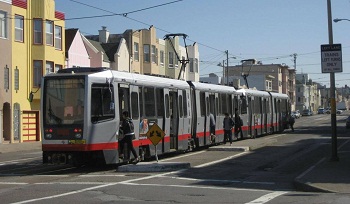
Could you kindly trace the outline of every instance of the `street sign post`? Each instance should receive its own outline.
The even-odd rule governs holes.
[[[157,144],[164,138],[165,134],[163,130],[156,124],[158,123],[154,123],[151,127],[146,134],[148,139],[150,140],[155,147],[155,154],[157,162],[158,162],[157,149]]]
[[[321,45],[321,63],[322,73],[334,73],[343,72],[342,65],[342,55],[341,44],[327,44],[325,45]]]

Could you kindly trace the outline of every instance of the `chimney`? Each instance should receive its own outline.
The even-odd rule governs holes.
[[[99,30],[99,42],[102,43],[107,43],[109,36],[109,32],[106,28],[106,26],[102,26],[102,30]]]

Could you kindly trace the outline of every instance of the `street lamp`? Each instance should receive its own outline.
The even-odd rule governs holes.
[[[339,19],[337,18],[333,20],[336,24],[338,22],[341,21],[350,21],[350,19]]]

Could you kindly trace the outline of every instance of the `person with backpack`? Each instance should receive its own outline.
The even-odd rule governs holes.
[[[127,157],[129,161],[135,164],[139,162],[139,159],[135,149],[133,146],[133,145],[132,141],[135,134],[134,131],[134,127],[133,122],[131,118],[129,118],[129,113],[128,111],[124,111],[122,114],[122,123],[121,127],[120,127],[124,135],[124,137],[121,141],[121,142],[120,146],[122,154],[124,149],[124,144],[128,145],[127,146]],[[130,161],[130,151],[131,151],[134,157],[134,161]]]
[[[295,116],[291,116],[289,113],[289,124],[292,130],[293,133],[294,131],[294,126],[295,120]]]
[[[225,117],[223,121],[224,133],[224,143],[225,145],[228,139],[230,143],[231,146],[232,144],[232,128],[234,127],[234,123],[233,119],[229,116],[229,113],[225,113]]]
[[[235,108],[235,136],[237,139],[238,141],[238,136],[240,132],[240,136],[242,140],[243,138],[243,133],[242,131],[243,121],[240,116],[237,108]]]

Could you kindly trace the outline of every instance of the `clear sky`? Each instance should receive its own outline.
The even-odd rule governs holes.
[[[330,75],[321,73],[321,58],[320,45],[329,43],[327,18],[327,0],[181,0],[70,0],[56,0],[56,10],[64,12],[66,16],[66,28],[79,28],[84,35],[97,34],[102,26],[106,26],[110,33],[121,33],[128,29],[136,29],[149,28],[150,24],[157,28],[157,37],[161,38],[170,33],[184,33],[188,35],[185,43],[189,44],[198,43],[200,56],[200,76],[206,76],[210,73],[215,73],[222,76],[222,69],[216,65],[226,59],[224,51],[228,49],[229,57],[237,57],[229,59],[229,65],[239,65],[241,60],[254,58],[265,64],[286,64],[292,68],[294,64],[292,54],[297,53],[297,73],[308,73],[313,80],[329,87]],[[342,43],[343,73],[336,73],[336,86],[340,87],[346,84],[350,86],[350,21],[333,22],[333,35],[334,43]],[[332,18],[350,19],[350,0],[332,0]],[[112,16],[75,19],[81,17],[102,16],[105,15]],[[125,16],[121,15],[111,15],[129,13]]]

